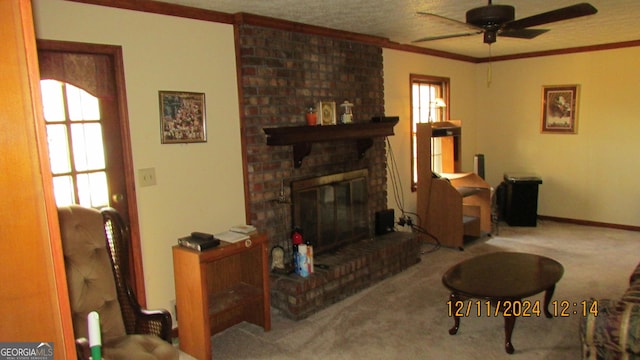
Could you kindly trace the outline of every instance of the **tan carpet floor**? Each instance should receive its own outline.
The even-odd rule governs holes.
[[[213,358],[217,360],[228,359],[512,359],[580,359],[581,350],[578,329],[579,315],[563,318],[548,319],[543,316],[517,319],[512,339],[516,351],[512,356],[504,352],[504,322],[502,317],[463,317],[458,335],[451,336],[447,332],[454,322],[447,314],[448,291],[441,283],[442,274],[451,266],[463,260],[479,255],[497,251],[517,251],[549,256],[563,264],[565,271],[555,290],[554,299],[575,302],[591,298],[619,297],[626,288],[630,274],[640,260],[640,233],[629,231],[591,227],[540,220],[537,227],[511,227],[501,224],[498,235],[477,239],[467,244],[464,251],[446,248],[423,254],[420,263],[403,272],[301,321],[288,320],[276,311],[272,310],[272,329],[267,333],[257,326],[244,322],[212,337]],[[528,299],[542,302],[544,295],[540,294]]]

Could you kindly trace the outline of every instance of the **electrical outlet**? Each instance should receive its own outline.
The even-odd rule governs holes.
[[[156,179],[155,168],[147,168],[138,170],[139,184],[144,187],[147,186],[153,186],[157,184]]]

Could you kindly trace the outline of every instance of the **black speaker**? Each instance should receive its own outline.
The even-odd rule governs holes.
[[[483,179],[485,179],[485,170],[484,155],[482,154],[476,154],[474,158],[474,172]]]
[[[375,213],[375,235],[381,235],[386,234],[394,231],[394,209],[388,209],[380,211]]]

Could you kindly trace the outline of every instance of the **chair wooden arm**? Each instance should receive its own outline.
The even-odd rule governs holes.
[[[88,339],[84,337],[83,337],[76,339],[75,343],[76,343],[77,360],[90,360],[91,358],[91,354],[90,345]]]
[[[171,315],[168,310],[163,309],[153,310],[142,309],[136,322],[136,333],[145,334],[152,334],[157,336],[170,343],[172,340],[172,322]]]

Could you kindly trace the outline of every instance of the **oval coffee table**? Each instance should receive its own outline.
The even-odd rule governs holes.
[[[498,252],[479,256],[460,262],[447,270],[442,279],[444,285],[451,290],[450,300],[448,303],[450,316],[454,317],[454,326],[448,331],[452,335],[457,333],[460,323],[460,317],[477,316],[503,316],[505,323],[505,351],[510,354],[514,353],[514,348],[511,342],[511,338],[516,318],[521,317],[540,316],[541,308],[547,318],[551,318],[552,314],[548,311],[548,306],[556,285],[562,276],[564,271],[563,266],[556,261],[547,257],[532,254],[513,252]],[[542,306],[536,301],[523,300],[523,299],[545,291],[544,302]],[[472,298],[477,300],[468,300]]]

